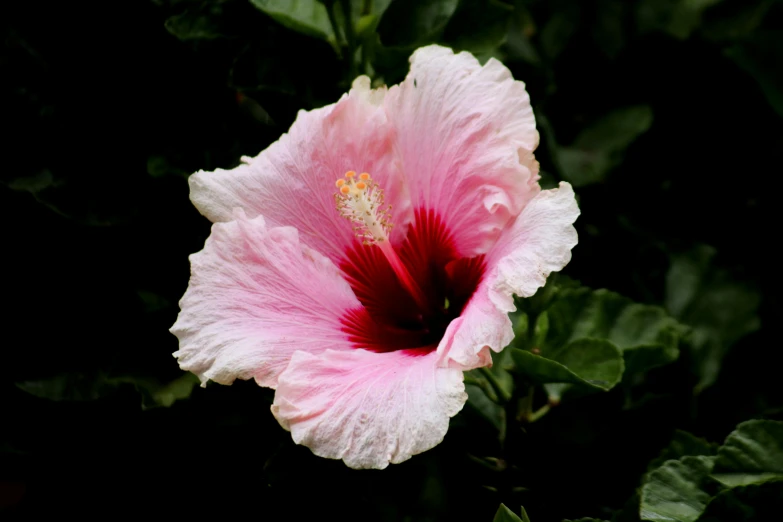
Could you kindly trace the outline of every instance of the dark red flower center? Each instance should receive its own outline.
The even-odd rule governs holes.
[[[396,251],[410,276],[423,295],[416,299],[406,287],[378,246],[357,243],[349,251],[341,267],[355,294],[363,306],[346,314],[343,318],[343,331],[347,333],[356,347],[382,352],[410,349],[412,355],[428,353],[436,348],[450,322],[459,316],[480,282],[485,270],[484,256],[469,258],[459,257],[452,237],[440,216],[431,210],[421,209],[415,212],[415,219],[408,229],[406,240]]]

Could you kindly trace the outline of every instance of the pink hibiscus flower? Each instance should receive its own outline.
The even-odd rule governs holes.
[[[550,273],[565,267],[578,240],[573,224],[579,213],[571,186],[563,182],[558,189],[541,191],[533,152],[539,139],[527,92],[502,64],[492,58],[482,67],[472,55],[430,45],[413,53],[409,76],[398,86],[371,90],[369,78],[358,77],[349,93],[332,105],[299,114],[287,135],[231,171],[198,172],[190,177],[191,201],[214,225],[203,250],[191,256],[192,273],[173,332],[181,344],[175,355],[181,368],[221,384],[252,378],[260,385],[276,389],[272,412],[297,443],[308,446],[317,456],[340,459],[353,468],[382,468],[432,448],[444,438],[450,420],[466,402],[462,372],[491,364],[490,351],[501,351],[514,337],[508,313],[514,310],[513,295],[532,296]]]

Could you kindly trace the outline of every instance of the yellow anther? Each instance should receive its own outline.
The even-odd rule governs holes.
[[[367,172],[359,174],[352,170],[345,173],[344,177],[336,181],[338,191],[335,195],[338,212],[352,223],[355,235],[366,244],[381,245],[389,242],[389,231],[392,227],[390,210],[384,202],[384,193]]]

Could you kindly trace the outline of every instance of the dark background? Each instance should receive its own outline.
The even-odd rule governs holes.
[[[655,397],[629,408],[620,390],[566,402],[529,430],[513,459],[517,470],[489,471],[467,456],[497,453],[496,431],[468,406],[454,420],[445,441],[435,449],[384,471],[354,471],[295,445],[269,412],[273,392],[242,381],[228,388],[213,384],[166,408],[149,392],[183,375],[171,354],[178,346],[170,332],[189,277],[188,255],[202,248],[210,224],[189,204],[186,178],[192,171],[235,167],[240,155],[255,155],[287,130],[298,111],[332,103],[345,91],[355,70],[324,40],[288,29],[246,1],[3,2],[0,8],[0,119],[3,125],[0,206],[3,229],[3,332],[0,388],[0,518],[22,519],[53,514],[96,516],[248,516],[262,520],[491,520],[499,502],[526,506],[533,522],[592,516],[609,518],[633,493],[645,468],[678,427],[718,443],[741,421],[756,417],[783,418],[780,368],[772,362],[780,346],[780,191],[783,172],[783,4],[773,1],[715,1],[693,10],[686,1],[461,1],[444,20],[436,16],[441,2],[394,1],[379,22],[370,73],[390,86],[404,78],[407,57],[414,47],[434,41],[501,59],[530,92],[543,139],[538,153],[546,185],[563,178],[575,184],[582,213],[576,224],[580,240],[564,273],[588,286],[613,290],[641,303],[665,304],[667,272],[673,259],[710,244],[709,284],[735,289],[714,305],[711,320],[752,325],[725,339],[726,355],[715,383],[699,389],[691,352],[684,350],[677,362],[649,373],[639,396]],[[574,149],[583,150],[577,162],[567,160]]]

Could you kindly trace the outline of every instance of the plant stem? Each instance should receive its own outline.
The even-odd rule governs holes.
[[[487,367],[483,367],[479,369],[479,370],[484,377],[485,377],[496,393],[499,400],[499,404],[504,404],[508,402],[511,398],[511,394],[505,390],[503,386],[494,374]]]
[[[489,400],[497,404],[500,404],[499,400],[492,388],[487,381],[479,379],[466,375],[464,377],[464,382],[466,385],[470,384],[474,385],[478,387],[482,390]]]
[[[534,412],[531,413],[528,419],[528,422],[532,423],[538,420],[549,412],[551,408],[549,404],[546,404]]]

